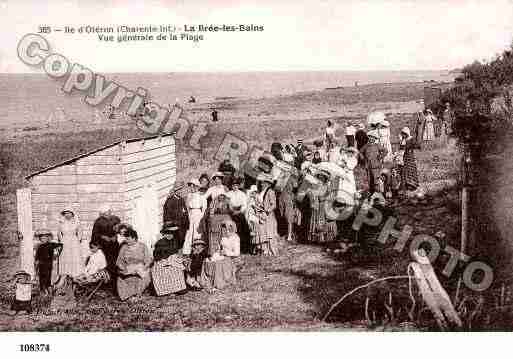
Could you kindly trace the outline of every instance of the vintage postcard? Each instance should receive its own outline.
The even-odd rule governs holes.
[[[479,1],[461,0],[306,1],[156,0],[150,1],[0,0],[0,317],[0,330],[6,339],[0,351],[17,353],[78,351],[72,343],[49,332],[73,332],[74,343],[83,342],[87,332],[102,332],[104,347],[86,346],[83,353],[118,352],[108,339],[146,343],[133,350],[149,347],[142,333],[224,332],[204,349],[221,356],[231,347],[217,344],[234,333],[250,333],[238,345],[255,347],[255,353],[287,331],[297,333],[287,348],[307,346],[303,354],[316,355],[304,332],[313,332],[334,342],[349,341],[346,333],[364,332],[360,347],[374,340],[373,332],[410,332],[510,332],[513,328],[513,186],[512,139],[513,127],[513,2],[508,0]],[[151,346],[167,345],[170,337],[153,337]],[[23,335],[41,331],[37,341]]]

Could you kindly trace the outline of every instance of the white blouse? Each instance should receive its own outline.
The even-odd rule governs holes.
[[[210,197],[213,199],[217,198],[220,194],[224,194],[226,193],[226,189],[224,185],[215,185],[217,186],[213,186],[208,189],[205,194],[205,198],[209,198]]]
[[[91,254],[89,257],[87,264],[85,268],[84,274],[88,276],[96,273],[106,268],[107,266],[105,255],[101,249],[100,249],[96,252]]]

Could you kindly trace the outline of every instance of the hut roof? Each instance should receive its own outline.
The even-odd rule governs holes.
[[[73,163],[78,160],[114,146],[118,145],[123,142],[129,143],[143,140],[147,140],[156,138],[161,137],[165,137],[176,134],[173,132],[171,133],[167,133],[146,137],[133,138],[121,140],[115,142],[105,146],[100,147],[88,152],[79,155],[64,161],[43,169],[33,173],[25,177],[26,180],[28,180],[35,176],[48,171],[59,167]]]

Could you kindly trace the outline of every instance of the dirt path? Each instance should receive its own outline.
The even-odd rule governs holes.
[[[130,304],[122,303],[109,292],[102,292],[89,304],[79,302],[77,308],[67,313],[49,313],[40,308],[40,313],[27,316],[19,316],[14,319],[7,314],[13,291],[4,283],[0,285],[0,330],[35,330],[50,331],[59,330],[94,331],[143,330],[354,330],[369,330],[363,321],[364,316],[363,303],[366,294],[381,301],[385,295],[378,287],[374,293],[363,293],[334,313],[336,323],[323,323],[319,319],[337,299],[350,290],[373,279],[389,275],[405,274],[409,258],[407,251],[399,253],[385,249],[373,260],[358,258],[351,261],[326,252],[324,247],[298,244],[291,245],[283,244],[280,255],[276,257],[241,256],[238,274],[238,283],[235,287],[213,293],[201,292],[190,292],[180,297],[170,296],[157,298],[146,293],[139,303]],[[430,199],[422,203],[401,205],[395,209],[400,218],[401,225],[409,224],[414,226],[414,233],[432,234],[439,230],[446,230],[448,242],[454,234],[452,230],[458,228],[451,206],[455,199],[449,200],[453,194]],[[3,273],[9,272],[6,267],[15,268],[15,248],[11,247],[2,260]],[[407,287],[407,281],[390,284],[396,293]],[[39,298],[34,297],[34,307],[39,307]],[[342,321],[340,315],[346,317]]]

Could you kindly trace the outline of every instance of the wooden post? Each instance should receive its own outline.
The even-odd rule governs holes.
[[[462,210],[461,217],[462,215],[461,232],[461,246],[460,250],[462,257],[466,254],[468,238],[468,188],[465,184],[462,190],[462,199],[461,197]]]
[[[22,234],[22,239],[20,245],[20,269],[28,272],[34,280],[34,252],[32,216],[31,193],[31,188],[23,188],[17,190],[16,194],[17,198],[17,211],[18,231]]]
[[[469,148],[465,146],[463,154],[462,165],[461,172],[462,170],[462,190],[461,203],[462,207],[461,220],[461,244],[460,251],[462,255],[466,255],[468,241],[469,225],[469,215],[468,213],[470,188],[471,180],[470,162],[471,160]]]
[[[462,327],[462,323],[447,293],[441,285],[427,256],[420,253],[420,251],[416,251],[411,254],[415,260],[415,262],[410,263],[409,267],[413,272],[418,286],[424,301],[433,314],[440,328],[443,330],[447,328],[447,322],[454,324],[458,327]]]

